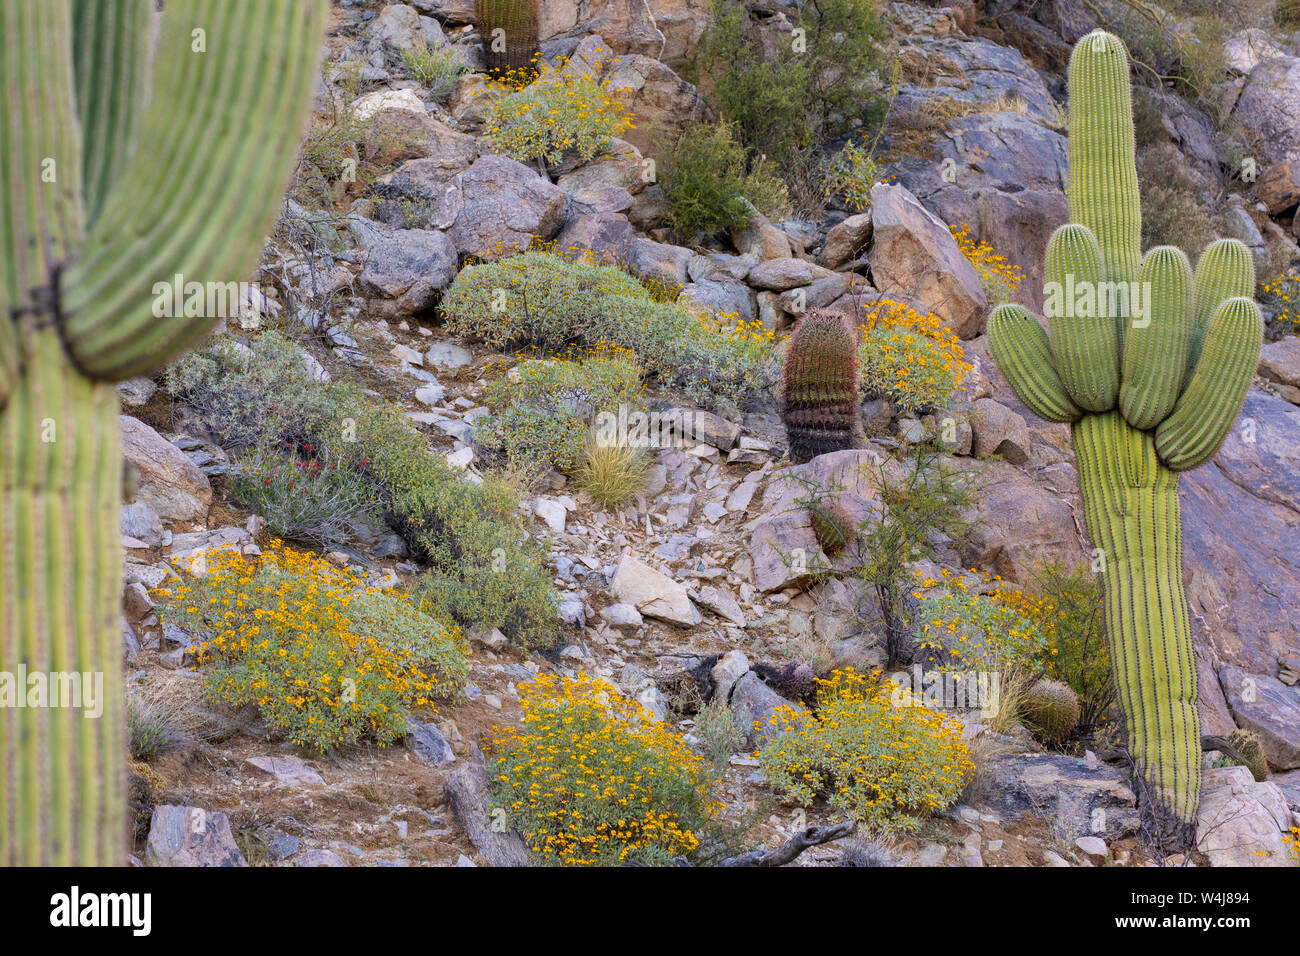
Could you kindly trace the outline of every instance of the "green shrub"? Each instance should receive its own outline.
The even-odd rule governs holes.
[[[1144,249],[1157,245],[1174,245],[1194,257],[1219,234],[1219,228],[1205,200],[1206,187],[1186,169],[1184,160],[1172,143],[1139,151],[1137,165],[1141,198],[1141,241]]]
[[[278,536],[316,543],[326,548],[347,541],[358,524],[372,524],[378,520],[376,493],[358,467],[360,463],[347,459],[341,461],[313,455],[314,447],[308,446],[305,451],[309,457],[302,458],[282,449],[258,448],[240,458],[231,472],[230,487],[232,495],[238,503],[264,518],[268,529]]]
[[[755,210],[768,218],[780,219],[789,214],[790,206],[784,185],[776,175],[770,162],[762,157],[750,158],[744,146],[737,142],[729,124],[696,126],[667,146],[660,183],[670,203],[669,221],[678,235],[688,240],[744,226],[753,219]]]
[[[497,801],[541,863],[567,865],[611,865],[627,862],[667,864],[676,857],[690,855],[700,846],[696,832],[721,809],[714,796],[716,781],[708,765],[677,736],[607,682],[581,674],[573,678],[543,674],[520,688],[523,717],[521,728],[498,728],[489,745],[490,769]]]
[[[1241,757],[1241,762],[1231,757],[1225,757],[1222,765],[1242,765],[1248,768],[1257,782],[1262,782],[1267,779],[1270,769],[1257,734],[1247,728],[1234,728],[1228,738],[1228,742]]]
[[[409,74],[436,98],[440,97],[450,92],[459,76],[469,71],[454,54],[450,45],[438,48],[428,47],[422,50],[411,48],[402,51],[402,61]]]
[[[876,0],[819,0],[801,5],[794,26],[802,28],[806,49],[797,49],[793,41],[778,46],[770,59],[765,54],[757,31],[751,31],[745,6],[728,0],[713,0],[713,27],[701,42],[694,67],[698,78],[706,75],[713,80],[712,102],[724,120],[735,124],[739,141],[755,154],[767,156],[778,169],[792,168],[803,155],[833,139],[877,126],[884,118],[884,57],[879,43],[884,33]]]
[[[1275,6],[1273,16],[1276,23],[1284,29],[1293,30],[1300,28],[1300,0],[1278,0]]]
[[[632,118],[613,93],[590,75],[567,71],[562,68],[543,67],[540,75],[529,85],[497,97],[492,102],[486,134],[495,150],[521,162],[539,159],[549,165],[558,163],[570,151],[583,163],[605,149],[613,138],[630,128]]]
[[[224,339],[178,363],[167,371],[166,381],[175,394],[197,409],[212,429],[226,441],[246,446],[313,446],[317,455],[332,461],[351,460],[370,483],[386,520],[401,534],[414,554],[431,566],[418,587],[436,610],[467,627],[498,628],[522,645],[551,643],[558,634],[556,602],[542,547],[525,534],[518,512],[518,501],[510,490],[494,480],[472,485],[432,450],[401,409],[368,395],[351,383],[314,381],[302,363],[296,346],[278,331],[265,330],[242,349]]]
[[[702,405],[733,404],[771,385],[770,349],[756,346],[747,328],[708,313],[698,313],[682,305],[657,301],[643,285],[618,267],[570,261],[546,252],[530,252],[491,263],[464,268],[440,302],[449,332],[500,349],[533,345],[547,352],[558,352],[572,345],[590,347],[605,344],[630,350],[639,364],[663,384],[679,386]]]
[[[175,601],[165,611],[198,638],[193,650],[204,671],[212,698],[234,706],[254,704],[265,722],[298,744],[321,751],[368,736],[382,745],[405,736],[409,712],[458,695],[468,675],[469,656],[466,644],[457,627],[446,625],[404,594],[366,588],[364,578],[316,556],[283,548],[276,542],[254,559],[228,548],[210,552],[205,573],[167,592]]]
[[[915,829],[928,814],[954,805],[974,771],[957,722],[925,707],[889,682],[878,682],[848,668],[820,681],[814,712],[805,714],[788,705],[777,709],[768,722],[777,730],[760,749],[758,756],[764,777],[779,791],[806,807],[822,796],[831,808],[858,822],[870,834],[888,835]]]
[[[514,470],[540,472],[550,465],[567,474],[573,473],[583,459],[588,430],[596,415],[605,412],[617,413],[620,405],[632,412],[644,408],[640,369],[627,351],[600,348],[567,353],[565,358],[531,359],[521,362],[510,373],[489,383],[484,399],[493,415],[480,420],[475,436],[486,448],[504,454]]]
[[[735,711],[722,699],[714,699],[700,709],[695,719],[695,731],[711,760],[714,773],[720,776],[729,765],[731,756],[740,751],[744,744],[745,734],[736,717]]]
[[[650,457],[643,449],[626,443],[602,441],[594,429],[589,432],[573,476],[578,487],[589,494],[597,504],[607,507],[619,507],[645,488],[647,473],[651,463]]]
[[[854,212],[862,212],[870,206],[870,189],[882,180],[880,168],[873,151],[870,147],[850,141],[827,162],[823,179],[826,199],[830,199],[837,195],[843,198],[847,207]]]

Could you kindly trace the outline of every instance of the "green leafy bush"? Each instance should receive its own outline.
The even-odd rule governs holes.
[[[678,235],[689,240],[744,226],[753,219],[755,210],[771,219],[783,219],[790,211],[789,199],[784,186],[775,173],[771,162],[762,157],[749,157],[745,147],[735,140],[731,125],[721,123],[695,127],[667,146],[660,184],[670,202],[669,220]]]
[[[522,162],[539,159],[548,164],[556,164],[571,150],[583,163],[603,151],[611,141],[630,127],[632,118],[615,95],[590,75],[544,66],[540,74],[530,85],[514,91],[504,90],[492,103],[485,133],[496,151]]]
[[[695,64],[696,73],[714,78],[712,102],[724,120],[735,124],[739,141],[755,154],[767,156],[780,170],[794,168],[805,154],[838,137],[877,126],[884,118],[884,56],[879,42],[884,34],[876,0],[822,0],[801,4],[793,25],[802,29],[802,41],[777,44],[775,51],[764,51],[759,31],[751,30],[745,5],[724,0],[713,0],[713,27],[701,42]]]
[[[547,645],[559,634],[556,602],[542,547],[524,532],[515,495],[498,481],[471,484],[432,450],[400,408],[369,396],[352,383],[315,381],[303,365],[297,347],[281,333],[266,329],[241,348],[224,339],[169,368],[166,380],[175,395],[193,406],[224,440],[246,446],[313,446],[317,455],[333,461],[351,460],[373,489],[381,512],[417,556],[431,567],[417,586],[436,611],[472,628],[498,628],[520,645]]]
[[[378,503],[375,492],[364,476],[362,462],[313,456],[314,446],[303,449],[311,457],[301,458],[283,449],[259,448],[240,458],[231,472],[230,487],[233,497],[242,505],[265,519],[267,528],[278,536],[313,542],[325,547],[345,542],[358,523],[374,523]]]
[[[583,460],[588,430],[595,416],[603,412],[617,413],[620,405],[632,412],[644,408],[640,369],[627,350],[599,348],[566,353],[566,358],[528,359],[489,384],[484,398],[493,415],[480,420],[475,436],[485,447],[505,455],[514,469],[539,473],[549,465],[571,475]]]
[[[254,704],[267,725],[286,733],[295,743],[322,751],[367,736],[384,745],[405,735],[409,712],[458,695],[468,675],[469,657],[466,642],[456,627],[445,624],[404,594],[367,588],[360,574],[337,568],[319,556],[284,548],[276,541],[258,557],[247,557],[229,547],[208,553],[206,572],[165,593],[175,601],[164,611],[198,639],[193,650],[206,675],[208,692],[215,699],[234,706]]]
[[[776,731],[761,748],[758,756],[764,777],[779,791],[806,807],[822,796],[833,809],[858,822],[870,834],[887,835],[914,829],[926,815],[954,805],[975,770],[962,739],[961,724],[912,700],[908,692],[848,669],[833,672],[828,679],[821,680],[813,713],[803,713],[788,705],[777,709],[768,721]]]
[[[679,386],[701,405],[736,404],[751,394],[771,386],[773,370],[768,349],[757,347],[748,329],[724,317],[657,300],[641,283],[617,267],[570,261],[546,252],[530,252],[491,263],[464,268],[443,298],[441,305],[450,332],[500,349],[532,345],[551,353],[572,345],[589,347],[605,344],[631,350],[640,366],[664,384]]]
[[[850,141],[826,163],[823,186],[827,200],[837,195],[842,197],[847,207],[854,212],[862,212],[870,206],[870,189],[882,180],[880,168],[873,151],[870,147]]]

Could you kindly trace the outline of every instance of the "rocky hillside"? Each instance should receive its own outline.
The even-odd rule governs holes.
[[[961,591],[1033,590],[1045,565],[1086,569],[1095,556],[1085,532],[1068,427],[1041,422],[1016,397],[992,360],[985,332],[999,277],[1012,276],[1015,300],[1040,309],[1045,242],[1068,217],[1064,72],[1071,45],[1094,28],[1128,22],[1126,5],[1008,0],[886,5],[880,62],[895,64],[864,202],[836,192],[812,209],[793,195],[784,219],[751,210],[743,224],[689,236],[675,227],[670,143],[719,118],[715,75],[695,61],[716,23],[711,0],[544,0],[535,30],[545,68],[599,86],[628,119],[590,158],[511,159],[498,139],[506,90],[487,73],[492,52],[471,0],[335,4],[312,132],[253,289],[192,366],[122,385],[122,435],[134,491],[123,509],[123,653],[135,711],[181,726],[162,747],[138,747],[131,763],[137,861],[161,865],[504,865],[536,862],[515,830],[482,823],[504,797],[483,768],[494,727],[525,727],[537,675],[602,677],[720,771],[714,863],[844,818],[825,798],[800,807],[755,754],[778,733],[770,717],[814,704],[817,677],[928,664],[918,610]],[[1268,765],[1258,774],[1215,749],[1208,753],[1196,853],[1166,859],[1140,844],[1135,796],[1111,719],[1053,741],[1004,713],[948,708],[972,770],[939,809],[908,828],[869,828],[796,856],[802,865],[1293,864],[1284,836],[1300,822],[1300,347],[1281,294],[1263,298],[1272,330],[1243,413],[1217,457],[1181,481],[1184,579],[1195,625],[1203,733],[1225,739],[1246,729]],[[278,552],[271,514],[249,505],[246,434],[345,394],[349,421],[382,406],[417,430],[425,454],[469,497],[508,494],[511,507],[480,523],[526,531],[525,545],[501,544],[506,580],[523,581],[535,553],[552,592],[548,640],[520,638],[522,610],[487,619],[437,582],[498,580],[446,568],[471,562],[473,543],[411,509],[379,461],[389,441],[372,439],[359,466],[386,502],[361,519],[349,510],[327,536],[295,541],[383,594],[428,593],[464,633],[468,654],[464,693],[412,714],[408,732],[384,748],[372,736],[319,751],[267,719],[255,695],[219,702],[203,689],[213,670],[193,649],[212,635],[187,625],[175,589],[206,574],[213,547],[251,559]],[[1151,83],[1141,99],[1140,155],[1196,193],[1208,222],[1249,245],[1263,283],[1300,265],[1300,32],[1228,25],[1213,83]],[[645,364],[643,408],[676,425],[667,447],[650,448],[631,493],[604,505],[573,463],[519,453],[549,421],[594,422],[595,365],[583,364],[586,387],[543,399],[521,438],[506,429],[547,343],[485,333],[472,303],[536,294],[527,278],[481,270],[522,262],[541,245],[568,286],[555,309],[612,317],[601,332],[559,336],[587,349],[607,339]],[[927,318],[956,378],[941,400],[912,401],[894,378],[860,396],[863,435],[856,447],[792,462],[775,383],[786,335],[805,312],[840,313],[865,329],[884,307]],[[907,507],[897,488],[925,467],[966,489],[906,557],[907,597],[878,588],[878,550]],[[720,316],[759,344],[694,372],[680,339],[632,340],[633,315]],[[738,2],[747,36],[761,49],[789,47],[800,21],[796,0]],[[284,427],[303,462],[327,434]],[[734,394],[708,385],[753,358]],[[625,277],[563,271],[583,257]],[[893,642],[904,615],[914,644],[901,654]],[[289,366],[274,366],[271,341],[291,350]],[[214,823],[196,834],[185,821],[200,810]],[[305,477],[288,499],[316,500]],[[637,287],[604,299],[603,282]],[[527,320],[548,329],[549,304]]]

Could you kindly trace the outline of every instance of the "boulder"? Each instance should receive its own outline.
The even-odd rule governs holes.
[[[1022,416],[992,399],[985,398],[974,401],[968,413],[968,421],[973,433],[973,453],[978,458],[986,458],[995,454],[1011,464],[1020,465],[1026,462],[1032,448],[1030,436],[1026,421]]]
[[[565,223],[569,200],[565,192],[524,165],[502,156],[490,155],[479,158],[468,170],[451,181],[459,197],[451,202],[455,209],[454,221],[450,226],[450,236],[458,252],[484,260],[493,260],[525,251],[535,238],[551,239]]]
[[[682,289],[689,281],[687,269],[694,253],[685,247],[660,243],[644,238],[637,238],[631,245],[628,255],[628,264],[631,270],[642,279],[657,283],[668,289]]]
[[[414,111],[403,108],[384,108],[375,112],[366,142],[367,158],[381,166],[405,161],[416,165],[407,165],[376,184],[381,195],[385,185],[396,179],[400,188],[404,178],[414,179],[417,184],[446,181],[469,167],[479,155],[479,144],[477,138],[454,129],[422,110]]]
[[[644,616],[654,618],[684,627],[692,627],[700,622],[701,616],[683,585],[634,557],[627,555],[619,561],[612,583],[612,590],[619,602],[632,605]]]
[[[822,262],[829,269],[838,269],[851,263],[866,246],[872,234],[872,220],[870,211],[850,216],[829,229],[822,251]]]
[[[146,858],[150,865],[172,867],[208,866],[221,867],[248,867],[247,863],[236,842],[226,814],[193,807],[170,805],[154,806],[146,847]]]
[[[649,184],[646,174],[646,167],[641,152],[632,144],[620,139],[612,139],[603,152],[581,165],[557,178],[556,185],[572,195],[597,187],[614,187],[621,188],[634,195],[645,189]]]
[[[1266,206],[1270,215],[1277,215],[1300,203],[1300,161],[1275,163],[1267,169],[1254,185],[1253,189],[1256,195]]]
[[[678,301],[685,303],[689,302],[721,314],[731,316],[740,321],[751,322],[757,317],[757,300],[753,291],[744,283],[718,275],[714,277],[689,283],[683,286]]]
[[[1261,350],[1258,372],[1263,377],[1273,382],[1292,387],[1300,387],[1300,336],[1292,336],[1288,335],[1276,341],[1266,343]]]
[[[696,46],[712,23],[712,12],[710,0],[646,0],[655,25],[665,38],[663,48],[657,58],[675,70],[680,71],[688,62]]]
[[[324,782],[320,775],[300,758],[293,756],[260,756],[245,759],[243,767],[254,775],[271,778],[276,784],[288,786],[322,786]]]
[[[164,536],[164,529],[160,518],[156,511],[145,500],[139,500],[120,508],[120,529],[123,536],[133,538],[152,548],[161,546]]]
[[[754,671],[750,671],[737,680],[732,689],[729,702],[739,727],[745,732],[743,747],[747,750],[755,750],[780,731],[780,726],[771,723],[770,719],[779,707],[792,706],[790,702],[762,681]],[[795,705],[798,711],[804,711],[801,705]]]
[[[1288,686],[1273,676],[1248,673],[1236,666],[1226,665],[1219,668],[1219,681],[1236,724],[1254,732],[1259,739],[1261,749],[1271,769],[1282,771],[1300,769],[1300,686]]]
[[[740,440],[742,432],[740,427],[711,412],[689,407],[672,407],[661,413],[661,420],[668,428],[670,423],[674,433],[694,442],[702,442],[713,446],[724,452],[733,449]]]
[[[1111,840],[1131,835],[1137,831],[1139,822],[1135,796],[1120,771],[1100,762],[1058,754],[1007,754],[995,758],[987,765],[989,809],[1014,820],[1030,813],[1047,821],[1054,835],[1067,842],[1088,835]]]
[[[614,212],[601,212],[576,216],[561,230],[555,241],[557,250],[567,256],[591,255],[595,261],[604,263],[625,261],[638,236],[625,215]]]
[[[380,311],[394,318],[404,318],[430,309],[436,302],[440,293],[449,286],[457,274],[458,260],[456,247],[445,233],[427,229],[396,229],[370,247],[365,266],[360,277],[360,289],[368,295],[385,301]]]
[[[420,759],[435,766],[445,766],[455,762],[456,758],[451,745],[435,724],[430,722],[412,721],[408,723],[406,742],[411,751]]]
[[[1249,866],[1284,867],[1293,865],[1288,848],[1281,838],[1292,825],[1290,811],[1281,790],[1272,782],[1256,782],[1247,767],[1233,766],[1205,770],[1203,780],[1201,801],[1198,815],[1196,849],[1205,854],[1212,866]]]
[[[547,0],[539,6],[538,38],[545,47],[563,48],[563,41],[584,38],[595,34],[616,54],[638,54],[657,59],[664,51],[665,37],[658,27],[646,0]]]
[[[1300,113],[1300,57],[1286,56],[1263,60],[1251,70],[1230,114],[1238,121],[1253,141],[1259,144],[1259,153],[1265,164],[1300,161],[1300,126],[1294,120]]]
[[[874,285],[885,293],[900,293],[914,297],[962,338],[970,338],[982,332],[986,317],[987,301],[977,272],[960,250],[947,226],[923,207],[913,195],[901,186],[879,183],[871,189],[873,242],[870,258]]]
[[[206,516],[211,502],[212,490],[207,477],[186,455],[147,425],[135,418],[123,415],[120,419],[122,453],[126,462],[134,467],[140,478],[136,499],[149,505],[160,518],[166,521],[200,521]]]
[[[424,51],[428,46],[419,13],[415,8],[402,3],[392,3],[383,7],[369,23],[367,30],[371,43],[388,53],[396,54],[399,58],[404,51]]]

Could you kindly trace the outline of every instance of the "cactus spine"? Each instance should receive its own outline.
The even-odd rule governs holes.
[[[1049,746],[1059,746],[1067,740],[1078,724],[1080,716],[1080,704],[1077,694],[1069,685],[1055,680],[1043,679],[1036,682],[1027,692],[1023,707],[1025,716],[1040,739]]]
[[[320,0],[168,0],[154,46],[153,0],[8,0],[0,11],[0,80],[6,105],[0,147],[0,455],[0,672],[102,676],[102,714],[72,706],[6,706],[0,719],[0,865],[121,864],[126,852],[125,754],[119,630],[121,461],[115,380],[155,370],[208,331],[217,316],[157,318],[154,285],[181,274],[189,281],[239,281],[252,269],[289,176],[310,97],[326,18]],[[10,688],[30,702],[28,687]]]
[[[799,321],[791,335],[783,369],[782,392],[784,420],[793,460],[804,461],[825,453],[852,447],[857,435],[859,416],[857,336],[843,315],[811,313]]]
[[[1024,403],[1045,420],[1071,422],[1086,521],[1094,546],[1101,551],[1107,626],[1117,690],[1139,786],[1146,834],[1157,845],[1182,850],[1193,840],[1202,771],[1196,669],[1182,574],[1178,476],[1217,452],[1243,405],[1262,343],[1262,318],[1252,298],[1255,277],[1249,251],[1237,240],[1216,240],[1201,255],[1195,274],[1181,251],[1161,246],[1139,255],[1140,215],[1126,47],[1117,37],[1097,30],[1079,41],[1069,62],[1070,223],[1057,230],[1048,246],[1045,275],[1050,344],[1033,316],[1019,306],[1000,306],[989,323],[993,356]]]

